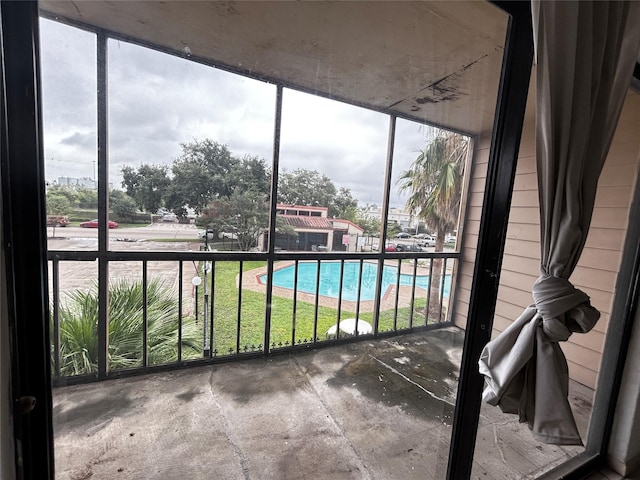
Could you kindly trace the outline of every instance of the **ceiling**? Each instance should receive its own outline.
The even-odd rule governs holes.
[[[377,2],[371,1],[349,2],[299,2],[247,1],[237,2],[173,1],[167,2],[137,1],[44,1],[40,2],[41,11],[51,17],[105,29],[127,38],[232,70],[332,98],[473,134],[491,130],[492,126],[506,31],[507,17],[500,9],[484,2]]]

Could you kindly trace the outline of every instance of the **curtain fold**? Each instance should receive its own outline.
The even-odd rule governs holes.
[[[589,297],[570,283],[569,279],[578,262],[586,240],[594,205],[598,180],[610,146],[640,47],[640,2],[541,1],[533,0],[532,7],[537,66],[537,133],[536,150],[540,207],[541,253],[540,276],[533,286],[534,303],[503,332],[485,346],[479,362],[479,369],[487,383],[482,399],[508,413],[518,414],[521,422],[527,422],[536,440],[554,444],[582,444],[568,400],[568,366],[559,342],[566,341],[574,332],[587,333],[596,323],[600,314],[589,302]]]

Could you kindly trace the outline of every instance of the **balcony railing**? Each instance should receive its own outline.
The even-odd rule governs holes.
[[[93,252],[49,251],[52,344],[51,349],[54,385],[86,382],[117,376],[267,355],[438,327],[449,324],[451,302],[459,253],[392,252],[378,253],[355,253],[281,252],[275,253],[217,252]],[[106,262],[106,268],[90,268],[88,262]],[[109,300],[99,298],[98,292],[108,292]],[[100,355],[100,348],[106,349],[106,354]]]

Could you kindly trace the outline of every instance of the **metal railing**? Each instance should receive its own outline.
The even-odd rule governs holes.
[[[459,253],[392,252],[376,253],[293,252],[263,253],[233,252],[91,252],[49,251],[51,350],[54,385],[88,382],[112,377],[248,358],[439,327],[449,324],[450,308]],[[87,262],[106,263],[93,278]],[[106,328],[100,328],[100,308],[108,308]],[[109,300],[100,301],[98,292],[108,292]],[[107,355],[99,355],[99,345],[107,345]],[[98,287],[105,281],[108,287]]]

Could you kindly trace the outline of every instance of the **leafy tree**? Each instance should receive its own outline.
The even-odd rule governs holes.
[[[265,160],[255,156],[246,155],[231,167],[227,180],[230,190],[234,192],[238,190],[242,191],[253,190],[268,195],[270,194],[271,174]]]
[[[79,187],[81,188],[76,188],[76,199],[78,208],[87,209],[97,209],[98,205],[98,199],[97,190],[95,190],[83,187]]]
[[[264,193],[253,190],[243,191],[234,191],[229,198],[216,198],[203,212],[204,221],[216,232],[224,232],[233,234],[237,240],[240,249],[246,251],[255,246],[260,235],[269,227],[269,207],[268,198]]]
[[[70,212],[71,208],[71,204],[67,197],[57,193],[53,194],[47,193],[46,202],[46,209],[47,215],[52,215],[57,216],[66,215]],[[53,223],[52,237],[56,237],[55,236],[56,223]]]
[[[353,198],[349,189],[345,187],[340,187],[334,200],[333,205],[336,211],[336,217],[349,220],[356,223],[358,210],[358,201],[354,198]]]
[[[60,350],[61,374],[66,376],[96,372],[98,359],[98,298],[97,285],[89,291],[76,290],[60,305]],[[122,280],[111,283],[109,289],[109,369],[130,368],[141,364],[143,341],[143,286],[141,282],[132,283]],[[177,359],[178,339],[178,305],[177,296],[170,288],[165,286],[157,278],[147,284],[146,306],[147,310],[148,345],[148,360],[151,365],[158,364]],[[183,356],[197,356],[201,349],[201,341],[198,329],[194,322],[184,321],[182,327],[182,340]]]
[[[135,200],[125,193],[119,190],[112,190],[109,194],[109,204],[111,212],[121,221],[131,221],[135,215],[137,210],[137,206]]]
[[[400,224],[397,221],[393,220],[394,221],[389,221],[387,224],[387,237],[392,237],[396,235],[398,233],[402,232],[402,228]]]
[[[359,209],[354,223],[355,223],[364,229],[364,234],[372,236],[375,235],[379,235],[380,231],[381,224],[380,219],[368,215],[363,211]]]
[[[191,162],[184,162],[180,163],[174,163],[172,170],[174,177],[168,194],[165,200],[165,206],[179,216],[184,218],[187,214],[187,209],[192,208],[197,215],[210,201],[214,196],[213,182],[205,167]]]
[[[252,190],[267,194],[269,190],[269,172],[264,160],[248,156],[241,159],[233,157],[227,146],[208,139],[201,141],[195,140],[191,143],[181,144],[183,151],[180,157],[174,161],[171,169],[173,177],[170,189],[165,202],[166,206],[179,216],[185,216],[188,208],[193,209],[197,215],[215,199],[228,198],[236,191],[245,191]]]
[[[72,187],[66,186],[54,185],[48,187],[46,194],[48,203],[50,196],[62,196],[68,200],[71,208],[68,211],[72,208],[78,203],[76,190]]]
[[[349,189],[343,187],[338,190],[330,178],[315,170],[297,169],[291,172],[284,172],[279,176],[278,193],[278,199],[279,203],[295,205],[327,207],[329,217],[341,217],[341,215],[351,215],[357,207],[357,200],[352,197]]]
[[[129,166],[125,166],[121,170],[123,178],[122,186],[126,188],[126,192],[135,202],[137,207],[147,212],[156,212],[159,208],[163,206],[165,196],[167,195],[171,181],[168,175],[168,167],[160,165],[143,164],[137,170]]]
[[[410,191],[406,206],[411,214],[415,214],[437,233],[435,251],[442,251],[446,234],[457,227],[464,170],[469,151],[469,141],[467,137],[451,132],[440,131],[427,147],[421,151],[408,170],[402,173],[398,181],[400,191]],[[432,285],[430,303],[432,310],[439,307],[439,290],[442,260],[434,260]]]
[[[68,199],[64,196],[57,194],[51,194],[47,195],[46,202],[46,211],[48,215],[64,215],[68,214],[71,209],[71,204]]]

